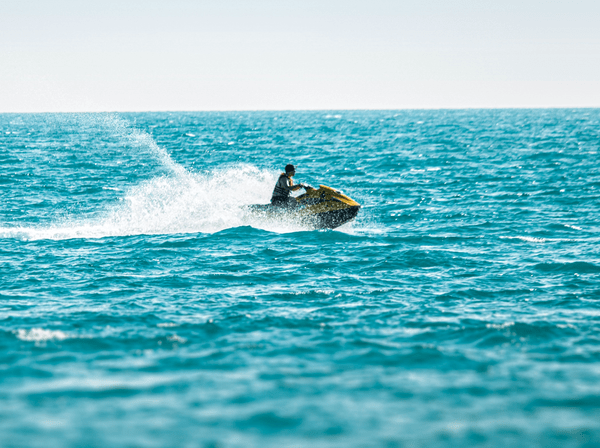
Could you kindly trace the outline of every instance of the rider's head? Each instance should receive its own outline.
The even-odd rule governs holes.
[[[294,165],[290,164],[287,164],[285,168],[286,175],[291,176],[289,175],[293,176],[295,173],[295,169]]]

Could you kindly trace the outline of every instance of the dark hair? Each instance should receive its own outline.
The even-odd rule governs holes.
[[[295,168],[294,165],[290,164],[288,164],[287,166],[286,164],[285,170],[286,174],[291,172],[295,172]]]

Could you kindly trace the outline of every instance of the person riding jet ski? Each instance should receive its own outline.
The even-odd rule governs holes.
[[[334,229],[354,219],[360,210],[361,205],[341,192],[325,185],[321,185],[316,189],[306,184],[294,185],[292,178],[295,174],[295,168],[292,164],[285,166],[285,172],[280,175],[275,186],[270,204],[249,204],[243,207],[249,218],[270,221],[295,222],[305,227],[313,229]],[[297,197],[290,197],[290,193],[303,187],[307,191]]]
[[[292,178],[295,174],[295,166],[289,163],[285,168],[285,173],[281,173],[274,188],[273,194],[271,200],[271,205],[279,207],[293,208],[298,206],[298,203],[295,198],[289,196],[291,192],[303,188],[306,190],[313,187],[303,184],[294,185]]]

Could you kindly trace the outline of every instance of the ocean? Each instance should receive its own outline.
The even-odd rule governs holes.
[[[0,447],[198,447],[202,448],[291,447],[592,447],[600,444],[600,109],[452,110],[55,114],[0,114]],[[334,230],[311,230],[294,221],[267,220],[246,214],[244,205],[268,203],[279,172],[290,162],[297,166],[295,181],[339,189],[363,206],[355,220]]]

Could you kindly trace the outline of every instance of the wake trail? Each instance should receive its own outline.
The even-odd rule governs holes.
[[[159,146],[151,135],[132,126],[128,121],[114,114],[101,115],[83,114],[75,118],[77,130],[83,125],[103,129],[122,140],[126,148],[150,154],[168,171],[127,189],[123,197],[116,203],[108,204],[94,219],[75,216],[68,217],[50,226],[22,226],[0,227],[0,237],[27,240],[52,239],[93,238],[147,234],[212,233],[229,228],[247,225],[261,226],[246,215],[243,205],[268,202],[277,174],[267,170],[261,170],[251,165],[239,165],[213,169],[205,173],[192,172],[174,160],[165,149]],[[62,119],[73,121],[75,117],[67,117]]]

